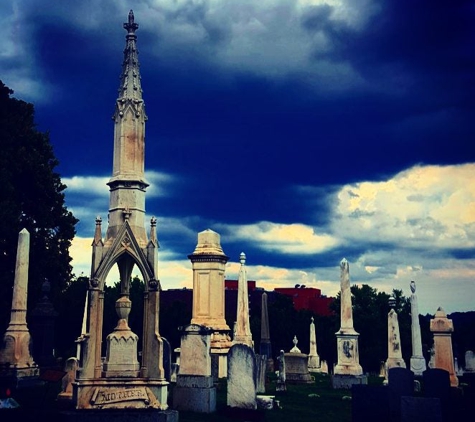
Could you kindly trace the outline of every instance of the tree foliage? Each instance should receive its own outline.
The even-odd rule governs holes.
[[[33,105],[10,96],[14,93],[0,81],[0,144],[2,153],[0,155],[0,180],[2,184],[2,194],[0,201],[0,328],[5,329],[9,322],[17,252],[18,234],[24,227],[30,234],[28,304],[30,310],[40,298],[42,284],[45,278],[51,282],[51,292],[50,297],[54,305],[58,305],[60,294],[71,280],[72,270],[70,263],[69,247],[75,234],[75,226],[78,220],[65,207],[64,191],[66,187],[61,181],[60,176],[55,170],[58,163],[49,140],[49,134],[38,131],[35,126]]]

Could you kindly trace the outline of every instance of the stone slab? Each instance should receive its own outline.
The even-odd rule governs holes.
[[[213,377],[209,376],[198,376],[182,375],[178,374],[176,384],[178,387],[199,388],[210,388],[214,386]]]
[[[173,390],[173,409],[180,411],[187,411],[201,413],[212,413],[216,411],[216,387],[208,388],[195,388],[175,386]]]
[[[332,376],[331,383],[332,381],[332,388],[337,389],[351,389],[353,385],[361,385],[359,384],[365,385],[368,383],[368,379],[366,375],[359,375],[355,376],[351,375],[339,375],[337,374]]]

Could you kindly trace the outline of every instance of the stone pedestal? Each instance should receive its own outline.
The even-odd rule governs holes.
[[[286,378],[286,382],[290,384],[309,384],[314,382],[309,372],[308,367],[308,355],[302,353],[294,352],[285,353]]]
[[[131,307],[131,301],[125,296],[117,300],[116,305],[116,310],[120,319],[114,331],[107,336],[107,346],[106,359],[103,365],[103,377],[138,377],[140,368],[137,358],[137,352],[138,336],[130,330],[127,320]]]
[[[211,357],[210,352],[211,328],[194,324],[190,324],[182,329],[182,333],[180,351],[180,371],[176,378],[176,384],[173,391],[173,408],[179,411],[187,411],[203,413],[213,413],[216,409],[216,390],[211,372]]]
[[[220,234],[208,229],[198,233],[198,242],[193,253],[188,256],[192,264],[193,274],[193,289],[192,324],[204,326],[211,328],[212,332],[210,347],[218,366],[215,374],[216,378],[226,377],[227,367],[226,355],[232,344],[230,335],[231,331],[225,320],[225,295],[224,284],[225,266],[229,258],[224,253],[220,244]]]
[[[459,381],[455,373],[454,361],[451,336],[454,329],[452,320],[448,319],[444,310],[439,306],[434,318],[430,322],[430,329],[434,337],[434,368],[444,369],[449,372],[450,378],[450,383],[452,387],[458,387]]]

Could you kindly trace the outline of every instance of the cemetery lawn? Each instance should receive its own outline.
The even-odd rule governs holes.
[[[266,385],[266,395],[273,395],[279,402],[281,408],[270,410],[260,410],[253,414],[229,410],[226,405],[226,380],[220,381],[217,388],[217,412],[210,414],[204,414],[179,411],[179,422],[233,422],[246,420],[251,421],[282,422],[294,421],[303,422],[351,422],[351,390],[340,389],[336,390],[331,387],[331,379],[329,375],[314,373],[315,382],[311,384],[287,384],[287,391],[283,393],[276,393],[276,377],[270,373]],[[370,383],[381,383],[381,379],[376,377],[369,380]]]
[[[238,422],[242,421],[289,422],[351,422],[351,390],[340,389],[336,390],[331,387],[331,377],[324,374],[313,373],[315,380],[310,384],[287,384],[287,391],[283,393],[276,393],[276,376],[270,372],[267,379],[265,395],[275,396],[275,400],[279,400],[280,408],[269,410],[259,410],[250,413],[245,411],[241,412],[237,409],[228,409],[227,402],[226,380],[222,378],[217,385],[217,404],[216,412],[210,414],[179,411],[179,422]],[[16,391],[12,395],[21,407],[12,411],[0,409],[0,421],[4,422],[21,420],[32,421],[45,419],[55,422],[58,410],[62,409],[58,407],[57,395],[61,390],[61,382],[51,382],[41,386],[29,388],[23,388]],[[383,383],[380,377],[369,377],[368,383],[373,384]],[[169,403],[173,402],[173,383],[170,387]]]

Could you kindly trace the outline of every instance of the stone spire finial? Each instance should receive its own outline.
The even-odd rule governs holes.
[[[156,232],[157,218],[154,216],[153,215],[150,221],[150,241],[155,243],[157,240]]]
[[[97,216],[95,222],[96,226],[95,227],[95,232],[93,241],[93,245],[99,245],[102,241],[102,227],[101,229],[102,220],[100,216]]]
[[[135,32],[139,26],[134,20],[134,15],[131,9],[128,16],[128,22],[123,24],[124,29],[128,31],[126,38],[126,46],[124,50],[124,58],[120,80],[121,80],[119,91],[119,98],[133,99],[137,101],[142,101],[142,91],[140,81],[138,54],[138,52],[136,44],[137,36]],[[140,113],[139,108],[136,113]]]
[[[134,17],[133,10],[130,10],[128,16],[128,22],[123,24],[124,29],[126,29],[129,33],[130,34],[134,34],[135,32],[138,28],[138,24],[134,22]]]

